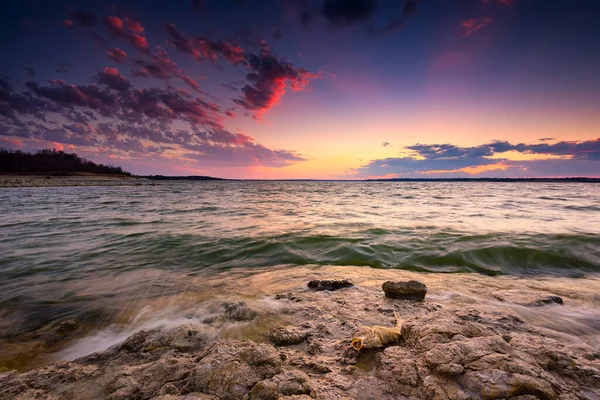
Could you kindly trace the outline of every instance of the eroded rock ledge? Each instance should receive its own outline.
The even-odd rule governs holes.
[[[213,340],[209,333],[212,321],[195,322],[167,330],[156,329],[138,332],[113,348],[70,362],[60,362],[22,374],[11,372],[0,374],[0,399],[214,399],[498,399],[600,399],[600,360],[584,349],[567,345],[556,337],[551,337],[515,317],[492,309],[451,311],[432,301],[418,302],[386,298],[380,288],[359,286],[328,293],[303,290],[273,297],[289,324],[266,332],[261,343],[249,340]],[[392,325],[394,311],[403,316],[402,339],[398,345],[358,353],[350,347],[350,337],[357,326],[373,324]],[[239,301],[222,307],[223,318],[233,319],[240,324],[251,324],[256,314]]]

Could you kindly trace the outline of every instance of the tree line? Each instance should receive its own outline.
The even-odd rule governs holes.
[[[0,149],[0,173],[11,173],[20,174],[43,173],[49,174],[56,173],[71,173],[78,172],[104,174],[115,174],[132,175],[118,166],[98,164],[81,157],[74,153],[66,153],[62,150],[50,149],[44,149],[33,153],[23,152],[19,150],[12,150]]]

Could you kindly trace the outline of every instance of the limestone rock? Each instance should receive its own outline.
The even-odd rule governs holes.
[[[306,340],[309,335],[308,331],[304,329],[290,326],[286,327],[280,327],[269,330],[269,338],[274,344],[283,346],[288,345],[292,345],[299,344]]]
[[[345,288],[354,287],[353,283],[346,279],[342,280],[336,279],[338,280],[312,280],[308,282],[308,288],[319,291],[327,290],[328,291],[333,291]]]
[[[420,301],[423,301],[427,292],[426,284],[413,280],[405,282],[398,282],[386,281],[382,286],[385,296],[389,298]]]

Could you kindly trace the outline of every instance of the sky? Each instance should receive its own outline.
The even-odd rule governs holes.
[[[257,179],[316,179],[600,176],[600,1],[571,0],[229,0],[111,1],[22,0],[3,3],[0,17],[0,148],[27,151],[52,148],[76,153],[95,162],[120,166],[134,174],[191,175]]]

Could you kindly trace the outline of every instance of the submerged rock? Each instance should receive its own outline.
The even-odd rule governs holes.
[[[336,279],[338,280],[312,280],[308,282],[308,288],[319,291],[327,290],[328,291],[333,291],[345,288],[354,287],[353,283],[346,279],[342,280]]]
[[[527,305],[532,306],[542,306],[552,304],[556,304],[563,305],[564,303],[562,298],[558,296],[549,296],[544,298],[536,300]]]
[[[231,302],[223,303],[222,306],[224,308],[226,317],[231,320],[238,321],[249,321],[254,319],[258,314],[257,312],[248,307],[246,303],[242,301],[237,302]]]
[[[423,301],[427,292],[426,284],[413,280],[409,281],[401,282],[386,281],[382,286],[385,296],[389,298],[410,300]]]

